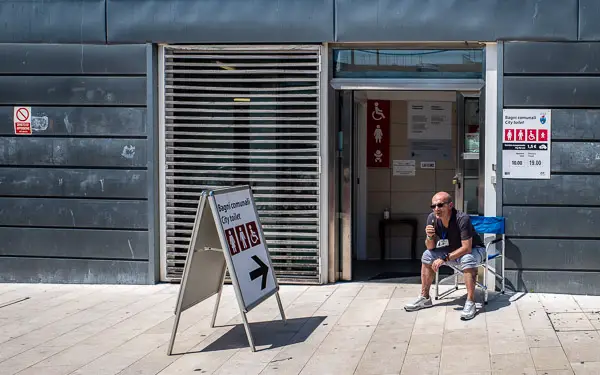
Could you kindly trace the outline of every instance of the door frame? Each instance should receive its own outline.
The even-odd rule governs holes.
[[[352,280],[352,259],[355,234],[353,234],[351,218],[353,218],[357,209],[356,204],[357,200],[349,192],[355,191],[356,147],[354,140],[356,133],[354,129],[349,128],[348,124],[354,124],[354,104],[348,106],[352,113],[341,115],[339,100],[334,101],[338,104],[334,107],[335,115],[333,127],[339,141],[338,148],[335,153],[330,153],[330,157],[336,161],[336,170],[342,173],[337,176],[343,176],[346,169],[346,178],[339,178],[331,183],[338,185],[334,192],[334,196],[329,198],[339,203],[336,210],[329,212],[329,217],[337,222],[337,233],[330,233],[338,239],[336,248],[330,249],[330,253],[339,255],[336,269],[333,273],[336,279],[329,282],[340,280],[348,281]],[[353,101],[355,91],[443,91],[466,92],[478,92],[485,88],[485,81],[481,79],[375,79],[371,80],[359,79],[338,79],[330,80],[330,85],[335,93],[335,97],[344,96],[344,92]],[[343,147],[344,143],[350,148],[345,152]],[[344,127],[343,120],[347,121]]]
[[[478,192],[477,210],[478,214],[483,215],[484,207],[483,197],[485,193],[483,184],[485,176],[485,166],[484,162],[485,158],[485,105],[484,101],[485,95],[485,86],[478,92],[457,92],[456,98],[457,122],[456,159],[454,202],[455,206],[460,211],[467,212],[469,208],[464,206],[465,165],[465,160],[478,160],[478,183],[476,188]],[[464,121],[465,113],[465,99],[477,98],[479,103],[479,122],[480,126],[479,131],[479,150],[477,154],[471,153],[466,153],[465,146],[465,125]]]

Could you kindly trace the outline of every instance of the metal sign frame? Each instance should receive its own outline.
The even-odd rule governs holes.
[[[211,328],[215,328],[215,323],[227,269],[229,269],[231,278],[246,334],[252,351],[256,351],[254,342],[246,314],[275,294],[283,323],[287,323],[279,292],[279,284],[273,268],[270,254],[266,243],[262,226],[256,207],[252,191],[249,185],[244,185],[209,191],[203,191],[199,202],[192,233],[175,311],[175,319],[170,342],[168,347],[167,354],[171,355],[180,318],[182,312],[217,294],[211,322]],[[216,198],[218,195],[247,190],[251,203],[260,237],[265,250],[267,265],[273,276],[274,288],[249,305],[245,303],[232,257],[228,250],[228,246],[216,204]],[[205,254],[207,259],[216,260],[213,255],[218,252],[220,257],[224,262],[218,275],[219,284],[216,290],[212,289],[205,292],[188,303],[184,304],[188,293],[193,293],[187,289],[193,286],[188,283],[193,275],[196,260],[199,252]],[[208,276],[213,278],[209,281],[215,282],[216,276],[207,272]],[[213,229],[218,237],[218,243],[212,234]],[[212,216],[213,220],[207,220],[209,215]],[[198,266],[202,269],[203,263]],[[204,236],[199,235],[200,230]]]

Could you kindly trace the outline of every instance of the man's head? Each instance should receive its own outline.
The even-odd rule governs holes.
[[[451,216],[453,207],[454,207],[451,195],[446,192],[438,192],[433,196],[432,201],[431,207],[436,217],[441,218],[448,218]]]

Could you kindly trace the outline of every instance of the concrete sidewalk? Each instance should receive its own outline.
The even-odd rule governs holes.
[[[24,301],[0,307],[0,374],[40,375],[161,374],[337,374],[511,374],[600,374],[600,297],[537,294],[491,295],[490,302],[472,321],[464,322],[459,319],[460,309],[464,300],[464,291],[460,290],[441,301],[436,301],[433,308],[415,313],[405,313],[402,305],[419,294],[419,284],[382,283],[352,283],[314,287],[298,286],[282,286],[281,295],[289,322],[285,326],[281,323],[275,299],[271,298],[248,314],[258,351],[253,354],[249,348],[231,286],[226,285],[215,328],[209,328],[215,296],[185,312],[182,317],[173,356],[166,356],[173,320],[173,312],[179,285],[134,286],[52,285],[0,284],[0,305],[26,297]]]

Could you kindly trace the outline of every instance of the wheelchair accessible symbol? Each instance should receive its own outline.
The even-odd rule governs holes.
[[[371,114],[372,118],[377,121],[379,121],[386,118],[383,112],[379,107],[378,102],[375,102],[374,105],[374,109]]]
[[[261,244],[260,236],[258,235],[258,231],[257,226],[255,221],[245,223],[249,237],[251,247],[253,247]]]

